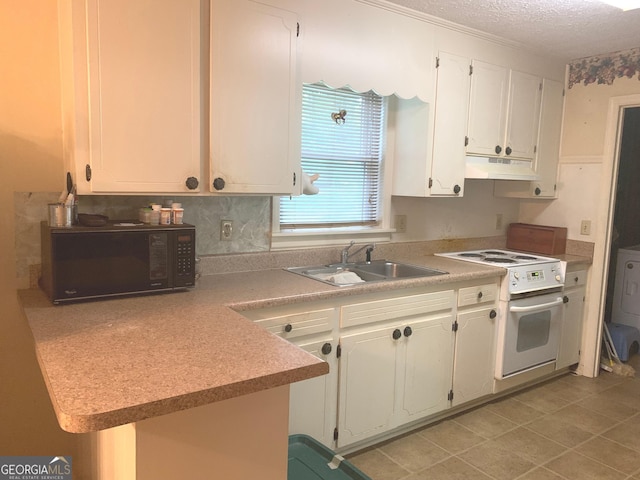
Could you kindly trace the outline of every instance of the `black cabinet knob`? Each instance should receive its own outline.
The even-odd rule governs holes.
[[[332,348],[331,344],[327,342],[328,343],[323,344],[321,351],[323,355],[327,355],[331,353],[332,349]]]
[[[477,296],[478,300],[481,300],[483,296],[483,292],[481,291],[479,292],[478,292]]]
[[[404,332],[403,332],[405,337],[408,337],[412,335],[412,330],[410,326],[408,326],[404,328]]]
[[[541,189],[538,187],[536,187],[534,191],[535,195],[537,196],[541,194]]]
[[[284,331],[288,333],[292,331],[293,328],[291,324],[286,324],[284,327]]]
[[[392,336],[394,340],[398,340],[402,335],[401,331],[399,329],[395,329],[393,332]]]
[[[455,186],[454,184],[453,191],[456,195],[457,194],[461,191],[461,187],[460,186],[456,184]]]
[[[225,185],[225,182],[223,178],[219,177],[216,177],[213,182],[213,186],[215,190],[220,190],[224,189]]]
[[[194,177],[188,177],[185,183],[187,188],[190,190],[194,190],[198,188],[199,184],[198,178]]]
[[[511,155],[512,151],[511,147],[507,147],[505,150],[506,155]]]
[[[563,303],[569,303],[569,298],[568,296],[564,296],[563,299]]]
[[[490,319],[495,319],[497,317],[497,313],[495,309],[492,309],[489,314]]]
[[[495,152],[496,154],[500,154],[502,151],[502,149],[500,145],[497,145],[495,148]]]

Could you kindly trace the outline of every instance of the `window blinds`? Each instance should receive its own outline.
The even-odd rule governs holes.
[[[321,177],[314,183],[321,191],[316,195],[304,195],[292,198],[282,197],[280,204],[280,223],[282,227],[307,227],[361,225],[371,225],[377,223],[379,215],[381,168],[384,146],[385,99],[372,92],[357,93],[347,89],[332,89],[321,84],[303,85],[301,155],[302,169],[309,175],[318,173]],[[345,110],[344,122],[336,122],[332,115]]]

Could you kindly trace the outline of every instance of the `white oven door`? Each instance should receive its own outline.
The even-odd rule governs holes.
[[[561,326],[563,298],[559,293],[539,295],[532,297],[513,300],[508,303],[504,336],[501,378],[516,374],[525,370],[552,362],[556,360]]]

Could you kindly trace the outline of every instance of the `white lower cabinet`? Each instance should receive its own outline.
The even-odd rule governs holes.
[[[340,337],[341,350],[339,383],[338,448],[384,432],[408,422],[444,409],[448,406],[447,394],[450,389],[453,345],[452,312],[428,318],[415,318],[405,322]]]
[[[492,307],[475,310],[458,313],[454,370],[453,377],[453,393],[452,406],[457,406],[488,394],[492,394],[494,376],[495,350],[495,339],[497,311]]]
[[[338,323],[337,308],[324,304],[315,304],[311,306],[296,305],[263,309],[243,312],[245,316],[272,333],[290,341],[329,364],[329,374],[290,384],[289,429],[289,434],[307,434],[329,447],[333,447],[337,412],[338,360],[336,353],[338,344],[336,332]]]
[[[418,288],[402,291],[357,296],[302,305],[293,305],[243,312],[245,316],[273,333],[294,343],[329,364],[329,374],[291,385],[289,434],[308,434],[330,448],[344,448],[373,438],[492,393],[495,350],[495,325],[498,282],[497,278],[482,284],[470,283],[452,286],[448,289],[431,292]]]
[[[298,346],[319,358],[329,363],[329,374],[290,384],[289,434],[303,433],[311,436],[327,446],[332,446],[336,420],[336,411],[337,405],[335,400],[337,395],[338,361],[335,351],[338,344],[329,337],[318,341],[300,342],[295,342]]]
[[[580,353],[582,337],[582,329],[587,271],[566,272],[564,298],[564,306],[563,317],[560,340],[556,365],[556,369],[560,369],[578,363],[580,359]]]

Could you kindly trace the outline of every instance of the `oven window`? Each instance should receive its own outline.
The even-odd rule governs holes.
[[[543,346],[548,343],[551,323],[551,311],[548,310],[524,315],[519,318],[516,351],[522,352]]]

